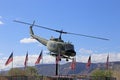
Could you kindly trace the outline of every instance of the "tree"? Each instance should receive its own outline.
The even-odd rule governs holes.
[[[27,67],[25,70],[25,72],[27,75],[28,76],[34,76],[39,75],[35,67]]]
[[[96,69],[92,71],[91,74],[91,75],[94,79],[95,80],[99,79],[100,78],[112,77],[112,71],[110,70],[104,70]]]
[[[34,67],[26,67],[25,72],[27,75],[28,76],[33,76],[34,78],[34,80],[39,80],[41,76],[39,75],[36,68]],[[33,80],[32,78],[31,80]],[[29,78],[29,80],[30,80],[30,79]]]
[[[116,79],[116,80],[120,80],[120,71],[118,70],[113,70],[113,77],[117,78]]]
[[[8,75],[11,76],[34,76],[39,75],[37,72],[36,68],[32,67],[26,67],[25,69],[15,68],[13,68],[8,71]]]
[[[12,76],[21,77],[27,77],[28,79],[29,80],[39,80],[40,78],[40,76],[37,72],[36,68],[34,67],[26,67],[25,69],[15,68],[9,70],[8,72],[8,76]],[[20,79],[20,78],[19,77],[19,79]]]
[[[23,70],[19,68],[13,68],[8,71],[8,76],[25,76],[26,75],[24,71],[25,70]]]

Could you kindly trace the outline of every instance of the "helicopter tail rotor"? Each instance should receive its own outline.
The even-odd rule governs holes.
[[[35,19],[32,24],[30,25],[31,29],[34,25],[35,23]]]

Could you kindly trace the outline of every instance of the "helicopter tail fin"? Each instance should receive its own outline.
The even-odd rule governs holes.
[[[33,21],[33,23],[30,27],[30,34],[31,36],[35,34],[34,33],[32,29],[34,25],[35,21]]]
[[[30,27],[30,36],[34,39],[35,39],[41,43],[46,46],[48,41],[48,40],[36,35],[34,35],[33,29],[32,29],[34,25],[35,21],[34,21],[32,25]]]
[[[31,36],[35,34],[34,33],[32,29],[32,26],[30,26],[30,34]]]

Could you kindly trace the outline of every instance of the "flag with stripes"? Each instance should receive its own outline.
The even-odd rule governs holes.
[[[87,70],[90,66],[91,64],[91,54],[88,59],[88,61],[86,65]]]
[[[70,67],[72,70],[75,70],[76,64],[76,59],[74,58],[73,57]]]
[[[44,51],[41,51],[38,58],[37,59],[35,63],[35,64],[39,64],[41,59],[42,59],[42,52]]]
[[[27,66],[28,58],[28,51],[25,58],[24,66],[26,67]]]
[[[7,60],[5,64],[5,66],[6,66],[13,61],[13,51]]]
[[[106,69],[110,68],[109,67],[109,54],[108,54],[106,62]]]

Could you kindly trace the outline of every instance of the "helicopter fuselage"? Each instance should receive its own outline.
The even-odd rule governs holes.
[[[63,58],[67,58],[65,57],[66,55],[69,59],[69,57],[73,57],[77,54],[76,53],[74,49],[74,45],[68,42],[64,42],[64,41],[58,38],[52,38],[49,40],[46,39],[36,35],[34,35],[32,28],[31,26],[30,29],[30,33],[31,37],[35,39],[41,43],[42,44],[46,46],[49,51],[53,53],[52,55],[55,56],[57,56],[59,53],[60,50],[60,54]]]

